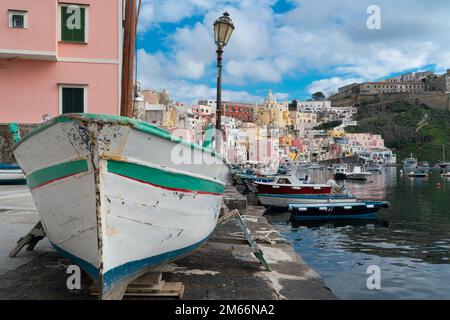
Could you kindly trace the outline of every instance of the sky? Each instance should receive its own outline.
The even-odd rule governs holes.
[[[321,91],[328,95],[344,85],[356,82],[373,81],[408,72],[428,70],[443,74],[450,66],[450,1],[442,0],[230,0],[143,0],[139,21],[137,43],[137,61],[138,79],[144,89],[167,89],[173,100],[193,104],[199,99],[215,99],[217,70],[213,28],[213,22],[227,10],[235,25],[235,30],[228,45],[224,49],[223,66],[223,100],[260,103],[271,89],[280,102],[296,99],[307,100],[313,92]],[[368,28],[367,20],[373,21],[373,11],[367,11],[371,5],[378,5],[380,29]]]

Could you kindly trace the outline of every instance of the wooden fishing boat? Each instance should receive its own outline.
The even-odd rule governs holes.
[[[340,187],[332,181],[330,181],[326,184],[314,184],[306,177],[302,180],[292,174],[291,176],[278,176],[271,182],[255,181],[253,184],[257,192],[258,197],[262,205],[268,207],[288,207],[289,204],[294,203],[299,203],[323,201],[334,198],[338,201],[344,199],[348,199],[349,195],[337,194],[333,194],[334,189]]]
[[[383,208],[389,208],[389,202],[383,201],[366,201],[353,199],[352,201],[340,202],[328,202],[309,204],[293,204],[289,205],[289,210],[292,211],[291,219],[295,221],[311,221],[337,219],[372,219],[376,217],[376,213]]]
[[[58,252],[85,270],[100,286],[101,299],[120,299],[129,282],[154,267],[188,254],[204,243],[215,228],[220,211],[225,185],[230,167],[211,150],[183,141],[156,127],[126,117],[86,114],[69,114],[54,118],[22,139],[15,149],[14,154],[24,172],[40,215],[47,237]],[[187,154],[189,159],[204,159],[201,164],[184,163]]]
[[[16,185],[25,184],[26,182],[25,177],[23,172],[19,166],[14,164],[0,164],[0,185]]]

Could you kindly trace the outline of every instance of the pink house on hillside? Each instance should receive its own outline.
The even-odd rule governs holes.
[[[353,134],[346,134],[347,137],[349,141],[349,145],[352,146],[361,146],[365,149],[370,151],[371,150],[383,150],[387,149],[385,147],[384,140],[381,135],[376,135],[368,133],[355,133]]]
[[[121,58],[122,46],[122,24],[123,0],[0,0],[0,122],[39,123],[45,118],[71,112],[85,112],[117,115],[120,111]]]

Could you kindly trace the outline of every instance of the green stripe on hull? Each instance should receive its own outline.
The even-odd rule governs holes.
[[[88,171],[88,165],[87,160],[77,160],[75,161],[62,163],[36,171],[26,176],[27,183],[31,190],[32,189],[44,185],[56,180],[61,179],[65,177],[84,172]]]
[[[147,183],[164,188],[184,191],[205,193],[222,194],[224,193],[224,186],[218,183],[203,179],[194,177],[188,175],[170,172],[133,163],[109,160],[108,163],[108,172],[109,172]]]

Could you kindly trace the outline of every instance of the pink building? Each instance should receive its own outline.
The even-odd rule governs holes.
[[[45,115],[52,117],[69,112],[83,112],[119,115],[120,110],[121,55],[122,47],[122,0],[41,0],[37,1],[27,0],[0,0],[0,122],[40,123]]]
[[[348,137],[349,145],[352,146],[360,146],[367,150],[383,150],[387,148],[385,148],[384,139],[380,136],[382,135],[376,135],[368,133],[355,133],[351,134],[346,134],[347,139]]]
[[[216,114],[210,106],[200,105],[196,105],[198,106],[192,106],[192,112],[195,115],[196,119],[200,120],[202,124],[215,124]]]

